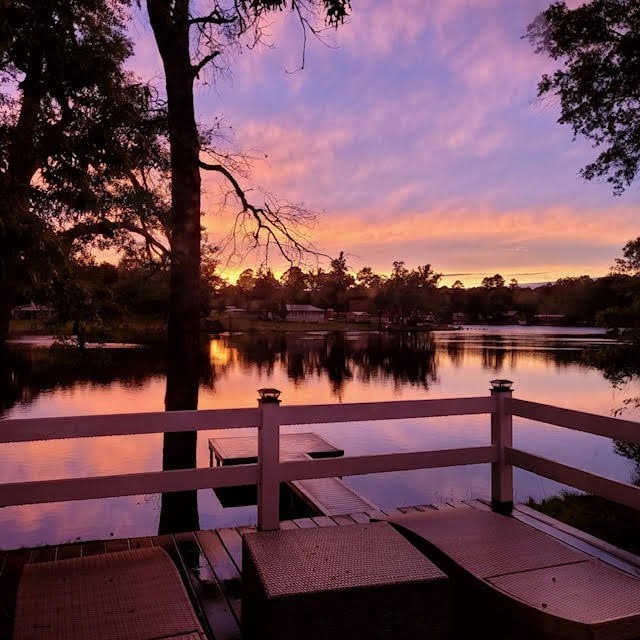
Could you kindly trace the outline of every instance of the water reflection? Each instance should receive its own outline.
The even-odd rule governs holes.
[[[439,381],[439,367],[463,369],[479,358],[481,369],[491,374],[505,370],[528,369],[536,363],[565,367],[572,365],[595,366],[601,361],[604,375],[611,380],[622,375],[612,362],[629,363],[629,355],[622,352],[617,361],[613,359],[611,346],[581,337],[528,334],[504,335],[474,331],[434,333],[421,332],[397,333],[369,332],[353,333],[325,332],[289,333],[249,333],[225,335],[212,338],[203,354],[200,370],[200,387],[215,392],[221,380],[244,373],[268,379],[282,372],[297,387],[322,378],[329,380],[332,397],[343,400],[346,385],[353,384],[359,386],[379,382],[391,383],[395,389],[410,387],[426,390]],[[104,349],[88,350],[35,348],[27,345],[10,345],[0,356],[0,416],[17,404],[27,406],[44,392],[59,392],[86,383],[107,386],[117,382],[129,388],[143,387],[149,379],[165,375],[164,353],[150,349]],[[121,410],[115,405],[111,411]]]
[[[254,368],[260,373],[272,374],[277,364],[286,370],[287,377],[298,385],[322,375],[330,381],[333,395],[340,399],[346,384],[354,379],[363,384],[375,379],[392,380],[398,385],[417,385],[427,390],[431,382],[437,380],[435,345],[432,335],[428,333],[398,333],[392,334],[372,332],[351,334],[311,332],[302,334],[280,333],[258,335],[246,334],[223,336],[215,340],[237,355],[237,359],[241,367]]]
[[[496,376],[514,379],[516,397],[608,415],[621,401],[593,362],[599,353],[605,353],[611,342],[587,332],[522,331],[517,328],[433,333],[331,332],[236,334],[215,336],[203,350],[200,375],[200,408],[256,407],[256,388],[280,387],[285,404],[376,401],[484,395],[489,393],[489,380]],[[0,359],[0,407],[4,418],[55,415],[71,415],[162,410],[165,384],[163,353],[145,349],[116,349],[78,353],[14,345]],[[19,443],[0,446],[0,482],[160,470],[162,461],[162,435]],[[137,497],[0,510],[0,547],[83,538],[157,533],[159,518],[159,497]],[[388,421],[362,424],[315,425],[311,428],[352,455],[487,445],[490,425],[487,416],[454,416],[438,419]],[[489,494],[489,474],[485,464],[465,467],[352,477],[345,480],[371,501],[383,507],[483,496]],[[628,453],[607,439],[516,419],[514,441],[517,447],[598,473],[628,482],[636,467]],[[206,528],[255,522],[255,508],[223,509],[211,491],[198,493],[200,525]],[[516,499],[548,497],[558,491],[555,484],[519,471],[516,475]],[[208,466],[207,432],[198,435],[197,465]],[[282,430],[310,429],[292,426]]]

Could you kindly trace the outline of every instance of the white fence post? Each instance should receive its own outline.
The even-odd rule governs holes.
[[[261,425],[258,430],[258,457],[259,477],[257,491],[257,502],[258,530],[273,530],[279,528],[279,499],[280,495],[279,466],[279,399],[280,391],[276,389],[265,389],[259,389],[260,396],[259,405],[261,412]]]
[[[491,395],[495,397],[496,405],[495,410],[491,415],[491,444],[497,447],[498,461],[491,464],[491,497],[492,507],[494,511],[507,514],[511,513],[513,506],[513,466],[506,463],[505,447],[512,447],[512,415],[506,408],[505,398],[511,398],[513,381],[497,379],[491,381]]]

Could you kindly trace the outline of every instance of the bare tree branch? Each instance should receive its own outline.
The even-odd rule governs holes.
[[[205,16],[201,16],[192,18],[188,21],[189,25],[194,25],[198,24],[205,25],[207,24],[212,25],[227,25],[235,23],[237,20],[237,16],[224,15],[217,7],[209,14]]]
[[[84,237],[90,237],[100,235],[108,237],[112,237],[117,231],[127,231],[135,234],[143,238],[149,250],[151,250],[158,256],[164,258],[170,254],[170,249],[162,244],[150,231],[143,226],[138,226],[130,222],[118,221],[113,221],[105,218],[101,220],[93,222],[81,223],[60,232],[59,236],[72,242]]]
[[[198,77],[201,70],[210,62],[222,54],[220,51],[215,51],[205,56],[196,64],[192,66],[192,72],[194,77]]]
[[[200,167],[208,171],[219,173],[231,186],[231,193],[240,202],[241,208],[235,217],[231,237],[225,245],[233,245],[233,254],[238,253],[238,241],[243,238],[251,238],[251,249],[255,249],[262,245],[267,261],[271,245],[275,245],[280,255],[291,264],[302,262],[304,255],[308,254],[319,256],[318,252],[299,229],[302,223],[309,221],[314,216],[300,205],[281,203],[269,194],[265,194],[265,201],[261,207],[250,202],[245,191],[236,178],[223,164],[211,163],[200,160]],[[251,226],[248,225],[247,215],[252,222]]]

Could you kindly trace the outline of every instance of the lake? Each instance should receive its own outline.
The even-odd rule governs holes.
[[[614,388],[596,365],[613,343],[598,328],[518,327],[464,327],[460,330],[428,333],[323,332],[220,335],[211,339],[201,372],[200,408],[255,407],[259,387],[280,388],[283,404],[342,403],[488,395],[491,378],[513,379],[515,397],[611,416],[633,390]],[[0,366],[0,422],[12,418],[162,411],[165,380],[163,354],[135,346],[77,350],[48,348],[52,340],[26,338],[12,343]],[[11,548],[89,539],[157,534],[161,497],[154,495],[0,509],[0,547]],[[162,435],[111,437],[0,445],[0,482],[7,482],[161,470]],[[490,439],[489,416],[454,417],[324,425],[312,428],[349,454],[381,453],[487,445]],[[349,477],[344,480],[380,508],[489,496],[490,487],[489,465]],[[617,454],[612,440],[516,418],[514,422],[514,446],[629,483],[638,476],[638,463]],[[198,492],[200,526],[204,529],[256,522],[255,506],[223,508],[212,491]],[[515,480],[516,501],[557,495],[563,486],[516,469]],[[199,432],[198,465],[209,465],[207,439],[217,432]],[[629,410],[624,417],[640,420],[639,413]],[[283,431],[310,430],[306,427],[283,427]]]

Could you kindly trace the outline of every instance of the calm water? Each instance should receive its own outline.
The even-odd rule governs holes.
[[[491,379],[498,377],[514,380],[514,396],[610,416],[633,390],[613,388],[600,371],[589,362],[611,344],[599,330],[531,327],[499,327],[410,335],[366,333],[333,334],[313,331],[303,334],[226,335],[212,340],[202,366],[201,408],[255,407],[258,388],[267,386],[281,389],[284,404],[375,401],[488,395]],[[0,411],[3,419],[163,410],[164,382],[163,355],[139,348],[90,350],[86,354],[49,350],[47,340],[14,344],[0,368]],[[0,547],[10,548],[85,539],[156,534],[160,507],[160,496],[139,496],[114,499],[0,509]],[[85,476],[157,470],[161,468],[162,435],[151,435],[0,445],[0,482]],[[351,454],[408,451],[489,444],[489,416],[464,416],[448,418],[324,425],[312,428]],[[345,480],[378,506],[397,506],[489,496],[489,465],[352,477]],[[617,454],[610,440],[519,419],[514,420],[514,446],[626,482],[637,476],[637,463]],[[200,527],[209,528],[255,522],[255,506],[223,509],[211,490],[199,492]],[[516,471],[516,500],[553,496],[564,487],[525,472]],[[216,432],[199,433],[198,465],[208,466],[207,438]],[[283,427],[284,431],[310,429],[306,427]],[[629,412],[626,417],[640,420],[640,416]]]

